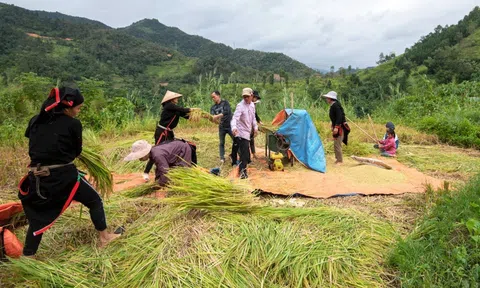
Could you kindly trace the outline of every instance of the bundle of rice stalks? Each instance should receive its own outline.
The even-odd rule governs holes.
[[[189,120],[193,122],[199,122],[202,118],[206,118],[211,121],[213,121],[213,116],[209,113],[202,110],[191,110],[193,111],[189,112]]]
[[[104,162],[103,156],[100,151],[100,147],[96,146],[86,147],[84,146],[81,154],[78,158],[79,166],[87,170],[88,174],[92,178],[92,183],[100,193],[102,196],[106,196],[110,195],[113,191],[113,179],[111,171],[107,167]]]
[[[161,187],[155,182],[151,182],[149,183],[145,183],[123,191],[122,194],[127,197],[132,198],[134,198],[144,196],[152,193],[160,189]]]
[[[199,167],[186,168],[180,167],[179,168],[171,169],[166,176],[170,179],[168,186],[169,193],[177,196],[175,196],[164,200],[181,209],[198,209],[210,211],[249,212],[261,207],[254,202],[254,198],[247,187],[237,184],[235,184],[228,180],[211,174]]]

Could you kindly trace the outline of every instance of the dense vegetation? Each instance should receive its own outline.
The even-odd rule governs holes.
[[[480,204],[479,200],[480,192],[480,178],[478,177],[458,192],[444,190],[437,194],[431,192],[430,196],[441,195],[431,203],[435,206],[431,211],[417,226],[415,230],[405,239],[400,242],[391,256],[390,261],[393,266],[399,269],[402,287],[478,287],[480,283],[480,253],[479,249],[480,239]]]

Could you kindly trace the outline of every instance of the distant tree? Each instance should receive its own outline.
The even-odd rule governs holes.
[[[332,65],[330,68],[330,74],[333,75],[335,70],[335,67]]]
[[[347,69],[348,69],[348,73],[351,74],[352,70],[352,68],[350,64]]]
[[[379,60],[375,63],[380,64],[385,62],[385,57],[383,52],[381,52],[379,56]]]

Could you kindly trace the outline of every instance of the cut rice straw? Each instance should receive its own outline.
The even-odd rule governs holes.
[[[79,165],[88,171],[88,175],[91,177],[92,183],[100,193],[102,196],[106,196],[110,195],[113,191],[113,179],[112,174],[105,164],[104,158],[100,152],[100,147],[95,146],[87,147],[84,146],[81,155],[78,157]]]
[[[145,183],[123,191],[122,194],[125,196],[130,198],[134,198],[144,196],[152,193],[160,189],[161,188],[156,182],[153,182],[149,183]]]
[[[209,113],[202,110],[191,110],[189,113],[189,120],[193,122],[199,122],[202,118],[206,118],[211,121],[213,121],[213,116]]]
[[[227,179],[212,175],[199,167],[186,168],[182,167],[178,167],[169,171],[167,175],[170,181],[167,187],[170,194],[175,196],[163,200],[177,207],[181,210],[196,209],[211,211],[250,212],[260,207],[255,201],[253,196],[249,191],[248,187],[239,184],[235,184]]]

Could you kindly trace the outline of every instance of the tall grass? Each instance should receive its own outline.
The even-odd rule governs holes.
[[[390,257],[390,264],[399,271],[397,276],[403,287],[478,287],[480,283],[480,237],[480,188],[480,174],[470,182],[457,193],[446,190],[437,191],[438,195],[435,205],[407,238],[399,242]]]

